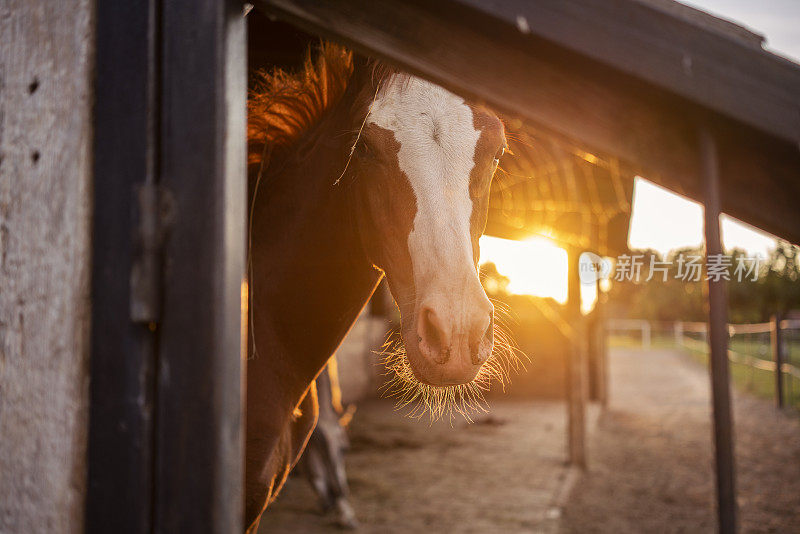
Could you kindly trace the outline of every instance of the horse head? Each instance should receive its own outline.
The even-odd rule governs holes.
[[[506,146],[503,124],[495,114],[425,80],[403,73],[392,73],[384,77],[373,94],[355,143],[350,167],[356,179],[353,184],[360,196],[355,208],[359,227],[370,262],[384,271],[392,294],[400,309],[402,318],[401,333],[409,366],[418,381],[431,386],[452,386],[471,382],[492,353],[494,334],[494,310],[481,285],[478,272],[479,239],[486,226],[490,183]]]

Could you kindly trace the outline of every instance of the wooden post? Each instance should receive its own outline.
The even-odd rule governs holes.
[[[173,0],[162,3],[161,24],[160,137],[160,185],[172,194],[173,210],[164,251],[163,303],[157,374],[158,407],[155,432],[159,447],[155,463],[156,499],[155,530],[161,532],[242,532],[244,478],[242,316],[247,217],[246,140],[246,31],[242,3],[236,0]]]
[[[590,401],[595,401],[605,406],[607,402],[607,359],[605,347],[604,309],[603,296],[598,283],[597,298],[594,309],[584,320],[586,326],[585,330],[588,371],[588,397]]]
[[[709,318],[708,338],[710,350],[710,367],[712,391],[716,468],[717,503],[719,533],[732,534],[736,533],[737,517],[733,433],[733,420],[731,410],[728,355],[727,296],[725,280],[708,280]],[[705,205],[705,233],[707,257],[723,252],[721,240],[720,224],[719,164],[716,142],[712,134],[703,127],[699,132],[700,154],[704,179]]]
[[[92,301],[89,277],[92,259],[92,190],[101,178],[93,179],[93,87],[97,26],[94,19],[94,1],[62,0],[55,2],[0,0],[0,245],[0,533],[83,532],[83,506],[86,487],[86,444],[88,368]]]
[[[775,369],[775,397],[777,406],[779,409],[784,407],[783,382],[783,374],[782,369],[784,361],[783,346],[783,336],[780,325],[781,317],[779,313],[771,318],[771,346],[776,368]]]
[[[596,303],[594,308],[588,315],[585,320],[585,328],[583,334],[585,337],[586,357],[588,369],[587,378],[587,398],[589,402],[599,401],[599,357],[597,339],[598,322],[597,319],[597,308]]]
[[[246,236],[246,40],[242,3],[236,0],[173,0],[169,2],[97,0],[96,5],[97,49],[96,64],[92,311],[91,412],[89,448],[89,487],[86,512],[86,532],[242,532],[243,512],[242,305]]]
[[[567,316],[572,328],[572,337],[567,362],[566,380],[568,407],[568,445],[569,463],[582,469],[586,469],[585,434],[586,382],[586,352],[584,348],[585,340],[585,326],[581,311],[579,267],[579,259],[580,251],[575,248],[569,248]]]
[[[597,300],[595,312],[597,314],[596,319],[595,339],[597,362],[597,399],[603,407],[607,407],[609,394],[609,367],[607,345],[607,337],[605,325],[605,307],[606,295],[602,292],[598,279],[597,294]]]
[[[152,251],[153,225],[144,225],[156,217],[155,202],[143,207],[134,193],[137,189],[153,191],[157,179],[155,165],[158,138],[155,129],[157,46],[155,35],[156,7],[151,0],[132,0],[122,3],[111,0],[96,0],[97,45],[94,108],[94,185],[91,359],[89,447],[85,529],[87,533],[116,532],[130,534],[144,534],[151,531],[153,516],[153,486],[155,382],[157,355],[157,312],[149,304],[160,302],[157,285],[161,273],[139,267],[157,262],[146,261],[147,251]],[[132,287],[154,288],[141,294]],[[134,320],[131,311],[137,309],[140,320]],[[149,307],[150,317],[144,317],[144,307]]]
[[[642,348],[648,351],[651,347],[651,324],[646,320],[641,321],[642,343]]]

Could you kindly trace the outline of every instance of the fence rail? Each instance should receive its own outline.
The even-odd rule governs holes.
[[[745,380],[747,388],[754,388],[755,371],[772,374],[774,378],[774,386],[770,385],[777,404],[782,407],[788,395],[789,404],[800,405],[800,388],[795,387],[794,380],[800,381],[800,319],[784,319],[760,323],[728,324],[729,340],[728,357],[730,362],[742,366],[748,370]],[[644,349],[650,349],[655,338],[657,343],[667,344],[704,353],[708,350],[707,338],[708,326],[703,322],[661,322],[633,319],[609,319],[606,323],[606,331],[608,335],[614,336],[635,334]]]
[[[733,324],[728,324],[729,335],[757,333],[770,333],[773,327],[774,322],[767,322],[763,323]],[[706,332],[707,328],[707,324],[703,322],[675,322],[674,325],[682,325],[683,331]],[[800,329],[800,319],[793,319],[789,320],[784,320],[780,321],[780,327],[782,330],[795,329]],[[636,320],[635,322],[648,322],[646,321]],[[628,321],[634,322],[630,320],[623,320]]]

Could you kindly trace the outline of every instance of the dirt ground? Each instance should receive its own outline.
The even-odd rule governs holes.
[[[409,419],[395,412],[390,402],[376,401],[360,404],[351,427],[351,451],[346,458],[354,509],[361,524],[360,533],[460,532],[465,533],[501,532],[514,533],[555,531],[555,525],[548,513],[567,473],[564,463],[565,431],[565,405],[555,402],[513,401],[492,400],[492,414],[475,419],[475,423],[468,425],[464,422],[430,424],[426,421]],[[339,532],[330,518],[319,515],[315,498],[308,483],[301,477],[290,478],[278,499],[262,518],[260,533],[294,533]]]
[[[710,409],[710,382],[704,368],[684,354],[663,350],[645,352],[619,349],[613,352],[611,362],[611,401],[589,441],[590,470],[576,485],[565,508],[561,532],[714,532],[715,519]],[[769,402],[734,390],[734,412],[741,532],[800,532],[800,419],[797,414],[781,413]]]
[[[611,399],[608,409],[598,416],[596,408],[590,413],[589,469],[565,495],[569,471],[565,465],[565,406],[557,402],[492,400],[492,412],[471,425],[410,420],[394,412],[390,403],[381,400],[360,404],[351,427],[352,448],[346,460],[353,505],[361,525],[359,533],[474,532],[581,532],[712,532],[715,528],[710,415],[709,382],[704,368],[684,354],[663,350],[646,352],[618,349],[611,353]],[[738,392],[734,396],[741,532],[800,532],[800,416],[780,413],[768,402]],[[304,478],[292,478],[262,521],[261,533],[337,533],[331,517],[320,516],[314,495]]]

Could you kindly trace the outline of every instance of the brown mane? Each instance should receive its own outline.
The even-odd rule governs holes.
[[[357,106],[358,112],[366,109],[379,84],[388,77],[401,73],[398,69],[379,61],[358,57],[354,59],[353,53],[341,45],[324,41],[315,49],[309,48],[303,66],[299,71],[291,73],[280,69],[255,72],[253,86],[248,97],[248,175],[252,178],[258,175],[265,153],[278,148],[288,148],[293,146],[307,133],[322,120],[324,115],[341,101],[351,83],[366,84],[371,88],[362,95]]]
[[[353,73],[353,53],[342,46],[323,41],[314,56],[309,48],[302,69],[292,74],[283,70],[263,71],[258,72],[248,100],[248,169],[252,171],[260,166],[267,144],[272,148],[290,146],[320,121],[325,112],[335,105],[344,94]]]

